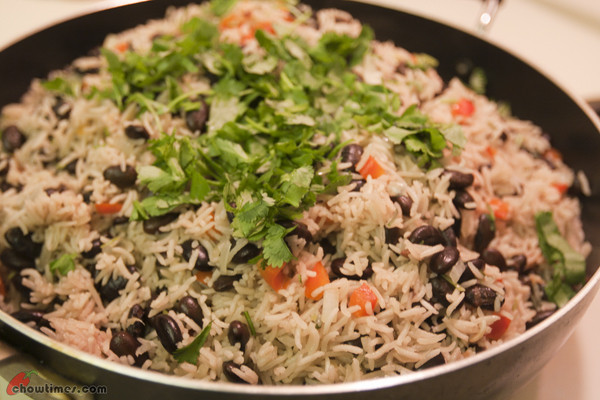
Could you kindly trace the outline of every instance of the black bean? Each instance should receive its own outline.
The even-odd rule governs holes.
[[[19,253],[13,249],[8,248],[3,250],[0,254],[0,259],[6,267],[16,271],[20,271],[24,269],[36,267],[34,259],[30,258]]]
[[[2,137],[2,144],[5,151],[9,153],[12,153],[23,145],[27,139],[25,135],[14,125],[10,125],[3,130]]]
[[[531,320],[526,323],[526,329],[529,329],[538,324],[552,315],[556,310],[544,310],[546,311],[541,311],[537,312]]]
[[[470,280],[475,278],[474,274],[468,266],[469,261],[471,263],[479,270],[483,270],[485,266],[485,262],[482,259],[478,258],[476,259],[470,260],[467,262],[465,262],[465,266],[466,266],[465,270],[461,276],[458,282],[462,282]]]
[[[52,110],[58,119],[61,120],[69,118],[71,111],[71,107],[66,103],[62,97],[57,97],[56,96],[54,105],[52,106]]]
[[[221,275],[214,281],[213,285],[214,291],[221,292],[229,290],[233,288],[233,283],[242,278],[242,274],[232,275],[233,276],[225,275]]]
[[[0,170],[0,177],[5,177],[8,173],[10,168],[10,164],[7,159],[6,162],[2,168]],[[0,160],[1,162],[1,158]]]
[[[337,258],[333,260],[332,259],[331,266],[330,265],[331,270],[334,274],[335,275],[339,277],[343,277],[347,276],[341,271],[346,259],[347,258],[343,257],[341,258]]]
[[[115,278],[111,276],[106,283],[107,284],[101,285],[99,282],[96,287],[102,299],[107,302],[110,302],[120,296],[119,292],[126,287],[127,283],[127,279],[122,276],[118,276]],[[134,273],[136,271],[135,266],[127,266],[130,273]]]
[[[480,253],[484,250],[495,237],[495,226],[493,221],[488,214],[482,214],[479,218],[478,228],[477,229],[474,240],[474,250]]]
[[[246,345],[250,338],[250,332],[248,326],[244,323],[238,320],[235,320],[230,323],[228,331],[228,338],[231,345],[233,345],[236,343],[240,343],[240,350],[244,351]]]
[[[37,310],[24,309],[20,309],[20,310],[12,313],[11,316],[20,321],[24,323],[34,322],[38,328],[41,327],[50,327],[49,321],[45,318],[45,314],[43,311]]]
[[[443,234],[436,228],[430,225],[423,225],[413,230],[408,239],[411,243],[422,244],[432,246],[439,244],[443,244],[445,241]]]
[[[139,319],[131,323],[127,328],[127,332],[136,337],[144,337],[146,330],[146,324],[144,321],[145,317],[147,316],[146,311],[140,304],[134,304],[130,310],[128,316],[130,318],[134,318]]]
[[[410,211],[413,204],[413,200],[408,196],[404,195],[398,195],[400,196],[395,196],[391,197],[391,200],[399,204],[401,208],[403,216],[410,216]]]
[[[524,272],[527,265],[527,257],[523,254],[519,254],[510,258],[510,259],[507,263],[507,268],[515,270],[520,273]]]
[[[80,75],[94,74],[98,74],[100,70],[99,68],[95,67],[83,68],[79,67],[75,67],[75,72]]]
[[[293,236],[304,239],[307,244],[313,242],[313,237],[307,226],[304,223],[296,221],[283,221],[279,223],[286,228],[296,227],[295,229],[286,235],[286,237]]]
[[[65,165],[64,169],[70,174],[72,175],[76,175],[76,170],[79,159],[75,159]]]
[[[429,368],[436,366],[443,365],[445,364],[445,359],[441,353],[427,361],[418,368],[416,369],[421,370]]]
[[[458,171],[452,170],[447,170],[443,173],[450,175],[449,182],[449,187],[451,190],[462,189],[466,188],[472,185],[474,181],[474,176],[470,173],[463,173]]]
[[[458,242],[457,239],[456,234],[453,227],[452,226],[450,227],[445,229],[442,233],[444,237],[446,245],[456,247]]]
[[[333,255],[337,252],[336,247],[326,238],[324,238],[319,241],[319,244],[323,249],[324,254],[328,254]]]
[[[452,246],[446,246],[442,251],[435,254],[431,257],[429,264],[429,269],[433,272],[439,274],[443,274],[450,270],[458,261],[459,257],[459,252],[457,248]]]
[[[202,98],[200,101],[200,108],[196,110],[186,112],[185,117],[186,124],[189,129],[193,132],[197,132],[201,133],[204,130],[209,113],[209,108],[205,101]]]
[[[246,263],[261,254],[261,250],[253,243],[248,243],[237,252],[232,258],[232,262],[237,264]]]
[[[465,290],[465,298],[468,303],[476,307],[480,307],[484,309],[489,309],[493,311],[497,294],[494,290],[486,286],[477,284],[472,286],[471,286]]]
[[[183,339],[181,331],[175,320],[171,316],[164,314],[159,314],[154,319],[154,324],[155,329],[160,341],[163,346],[169,353],[173,353],[177,348],[177,344]]]
[[[112,223],[113,226],[122,225],[128,223],[130,220],[130,218],[126,216],[122,215],[123,216],[118,216],[113,218]]]
[[[150,234],[154,234],[159,233],[159,228],[168,224],[172,222],[178,218],[179,214],[177,213],[168,213],[163,215],[152,217],[148,219],[143,221],[143,229],[145,233]]]
[[[450,305],[445,295],[452,294],[454,290],[454,286],[441,276],[437,276],[430,280],[432,287],[432,296],[431,301],[434,303],[439,303],[445,306]]]
[[[246,384],[248,383],[233,372],[233,369],[240,369],[242,365],[237,364],[232,361],[227,361],[222,364],[223,373],[228,380],[233,383],[237,383]]]
[[[31,233],[27,235],[24,234],[19,227],[14,227],[5,232],[5,239],[14,250],[23,255],[29,258],[36,258],[40,255],[43,243],[38,243],[33,241]]]
[[[20,293],[22,297],[22,301],[24,301],[30,303],[30,297],[32,290],[28,287],[23,284],[23,280],[24,278],[20,273],[16,273],[11,279],[12,286]]]
[[[330,267],[332,272],[339,277],[346,278],[350,280],[356,280],[367,279],[373,275],[373,271],[371,263],[369,262],[368,266],[363,270],[362,277],[357,274],[349,275],[344,274],[341,269],[344,265],[346,258],[342,257],[340,258],[333,259]]]
[[[402,231],[400,228],[396,227],[389,228],[385,227],[384,229],[385,233],[385,242],[388,244],[397,244],[400,239],[402,236]]]
[[[182,255],[185,260],[188,261],[191,259],[193,252],[197,253],[197,258],[194,267],[195,268],[202,271],[209,271],[213,269],[213,267],[209,265],[209,258],[207,249],[203,245],[198,242],[197,247],[193,247],[194,240],[190,239],[182,243],[182,247],[183,251]]]
[[[114,333],[111,339],[109,347],[111,351],[120,357],[123,356],[130,356],[135,357],[137,348],[140,346],[140,342],[134,336],[129,333],[125,331],[119,331]]]
[[[503,255],[497,249],[491,248],[487,248],[481,253],[481,257],[486,263],[490,265],[496,266],[502,271],[506,270],[507,266],[506,261]]]
[[[87,191],[82,193],[82,197],[84,201],[86,204],[90,204],[91,198],[91,197],[93,193],[92,191]]]
[[[134,167],[127,165],[124,172],[119,165],[117,165],[106,168],[103,173],[104,178],[112,183],[121,189],[130,188],[128,187],[134,186],[137,179],[137,173]]]
[[[350,183],[350,184],[354,184],[354,189],[353,187],[352,192],[360,192],[362,188],[366,183],[366,180],[364,179],[352,179]]]
[[[455,195],[453,202],[457,209],[471,209],[475,208],[469,203],[473,203],[474,201],[473,197],[466,191],[461,189],[457,189]]]
[[[452,228],[457,238],[460,238],[461,236],[462,220],[459,216],[458,218],[455,218]]]
[[[91,259],[96,258],[94,257],[102,252],[102,247],[101,249],[102,244],[101,240],[98,238],[92,240],[92,246],[89,251],[85,251],[81,253],[82,257],[87,259]]]
[[[148,132],[143,125],[128,125],[125,129],[125,135],[129,138],[134,140],[139,139],[147,140],[151,137],[150,136]]]
[[[358,338],[350,340],[344,342],[344,344],[352,345],[353,346],[362,348],[363,347],[362,342],[362,338],[359,336]]]
[[[349,162],[352,164],[353,168],[360,160],[364,151],[362,146],[355,144],[349,144],[342,149],[341,154],[341,158],[342,162]]]
[[[203,312],[197,300],[191,296],[187,295],[178,300],[178,311],[186,315],[196,323],[197,325],[202,326]]]

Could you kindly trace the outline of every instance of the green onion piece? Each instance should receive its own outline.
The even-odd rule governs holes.
[[[256,331],[253,322],[250,317],[249,313],[246,311],[244,311],[243,314],[248,324],[250,332],[251,332],[252,336],[256,336]]]

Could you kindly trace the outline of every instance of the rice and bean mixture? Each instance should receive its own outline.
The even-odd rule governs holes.
[[[166,17],[106,38],[103,47],[42,80],[35,80],[21,102],[3,107],[0,123],[2,132],[0,214],[1,308],[52,338],[98,356],[122,363],[192,378],[256,384],[334,383],[401,374],[461,359],[517,336],[564,304],[585,281],[585,257],[590,250],[581,230],[579,202],[568,193],[575,184],[585,189],[585,180],[566,167],[539,127],[511,117],[506,110],[456,79],[445,84],[435,71],[436,59],[373,39],[372,31],[344,11],[329,9],[313,12],[306,6],[274,1],[216,1],[168,11]]]

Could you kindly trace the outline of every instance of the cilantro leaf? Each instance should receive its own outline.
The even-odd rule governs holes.
[[[212,0],[210,3],[210,8],[214,15],[221,16],[228,12],[235,4],[238,0]]]
[[[74,93],[73,87],[73,83],[69,82],[61,77],[55,77],[54,79],[47,81],[42,81],[42,86],[46,89],[50,91],[56,92],[68,95],[73,95]]]
[[[548,284],[545,289],[548,298],[560,307],[564,305],[576,292],[570,286],[585,282],[585,274],[586,270],[585,259],[582,255],[573,250],[572,248],[560,233],[558,228],[553,218],[552,212],[547,211],[535,214],[536,227],[538,238],[540,248],[544,257],[552,269],[552,279]]]
[[[277,268],[283,266],[285,260],[289,260],[292,258],[292,254],[284,239],[286,235],[290,230],[278,224],[274,224],[269,227],[263,243],[263,256],[268,260],[275,260],[269,263],[269,265]]]
[[[196,365],[198,360],[200,350],[203,346],[207,340],[210,333],[212,322],[209,322],[208,324],[194,340],[186,346],[175,350],[173,353],[173,356],[179,363],[186,362]]]
[[[234,219],[232,222],[232,227],[234,230],[234,234],[241,237],[249,237],[263,226],[269,213],[269,205],[263,200],[259,200],[257,201],[251,202],[244,204],[236,214]]]
[[[57,259],[50,262],[49,265],[50,271],[65,276],[69,271],[73,271],[75,268],[75,258],[79,255],[76,253],[70,253],[68,254],[64,254]]]

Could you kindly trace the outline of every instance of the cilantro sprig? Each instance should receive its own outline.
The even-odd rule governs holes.
[[[129,52],[120,56],[104,49],[114,85],[107,95],[121,107],[132,102],[137,103],[141,112],[150,112],[156,115],[168,112],[184,112],[199,107],[198,94],[210,107],[206,133],[194,139],[166,133],[148,144],[156,160],[153,165],[140,167],[137,172],[140,182],[148,188],[149,195],[134,204],[133,221],[164,214],[182,206],[198,204],[204,201],[223,201],[227,210],[233,214],[232,226],[234,235],[262,244],[262,262],[278,268],[293,258],[284,238],[292,230],[286,222],[297,219],[324,193],[334,193],[337,187],[348,184],[351,179],[350,173],[338,171],[335,159],[341,147],[341,132],[371,132],[384,135],[417,158],[420,165],[431,166],[440,157],[449,140],[455,149],[462,147],[464,138],[459,130],[449,127],[441,128],[432,123],[414,105],[399,116],[400,98],[382,85],[371,85],[359,80],[351,68],[360,63],[369,50],[373,32],[366,25],[357,38],[332,32],[324,34],[316,45],[311,46],[296,36],[288,35],[278,37],[259,29],[254,34],[263,53],[244,54],[239,46],[218,41],[217,27],[210,22],[194,18],[182,27],[183,36],[170,41],[157,40],[149,54],[143,55]],[[177,82],[185,73],[211,78],[211,89],[202,93],[186,93]],[[223,0],[211,3],[212,14],[223,15],[232,7],[233,1]]]
[[[585,258],[574,250],[560,233],[555,221],[554,221],[552,212],[547,211],[536,213],[535,218],[538,239],[540,248],[545,259],[551,267],[551,278],[545,288],[546,295],[548,296],[549,300],[561,307],[571,298],[575,295],[575,290],[573,290],[573,285],[584,283],[586,269]]]

